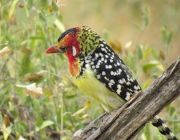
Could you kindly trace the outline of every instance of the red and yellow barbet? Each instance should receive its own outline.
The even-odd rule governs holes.
[[[69,29],[60,35],[56,44],[51,47],[47,49],[47,53],[63,53],[67,56],[69,64],[69,70],[72,76],[72,79],[79,89],[83,91],[86,94],[92,97],[99,102],[102,107],[108,112],[119,107],[127,101],[128,101],[133,94],[138,93],[141,89],[137,81],[133,78],[131,73],[128,68],[123,61],[99,35],[93,31],[89,27],[83,26],[81,27],[77,27]],[[158,128],[161,134],[165,135],[168,140],[177,140],[177,139],[170,130],[159,117],[155,116],[151,123]]]

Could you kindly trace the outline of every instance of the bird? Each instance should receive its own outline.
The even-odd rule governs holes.
[[[67,57],[69,70],[73,83],[84,93],[89,96],[90,96],[100,104],[106,112],[109,112],[120,107],[126,102],[135,94],[141,91],[141,88],[139,84],[136,79],[134,79],[132,74],[128,67],[120,57],[115,53],[108,43],[94,31],[90,27],[86,26],[79,26],[68,29],[60,35],[56,43],[48,48],[47,47],[46,53],[50,54],[55,53],[59,53],[63,54]],[[163,120],[156,115],[152,120],[152,125],[158,128],[161,134],[165,136],[169,140],[178,140],[169,128],[168,128]]]

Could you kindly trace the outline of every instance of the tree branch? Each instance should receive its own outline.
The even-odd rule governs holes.
[[[110,113],[106,113],[101,116],[95,120],[93,121],[82,130],[78,130],[73,136],[73,140],[94,140],[96,139],[101,140],[118,139],[125,140],[129,140],[133,138],[145,124],[157,114],[159,113],[161,109],[174,100],[180,93],[180,59],[179,59],[173,63],[162,75],[154,81],[150,87],[143,92],[143,94],[140,93],[135,95],[131,100],[126,103],[120,108]]]

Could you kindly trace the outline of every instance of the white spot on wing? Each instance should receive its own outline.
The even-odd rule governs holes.
[[[105,44],[100,44],[101,47],[105,46],[103,45]]]
[[[99,54],[97,53],[95,53],[95,57],[98,58],[99,56]]]
[[[85,67],[88,68],[90,67],[89,64],[86,64]]]
[[[117,92],[116,90],[117,94],[119,94],[120,96],[121,90],[121,86],[122,85],[118,84],[117,88]]]
[[[129,81],[125,84],[130,85],[131,83]]]
[[[130,99],[130,93],[128,92],[126,92],[126,96],[125,99],[128,100]]]
[[[106,75],[105,70],[104,72],[103,70],[102,75]]]
[[[118,83],[122,84],[126,82],[124,78],[121,79],[117,81],[120,82]]]
[[[97,79],[100,79],[100,75],[97,75]]]
[[[114,72],[112,71],[109,73],[112,75],[114,75]]]
[[[110,88],[113,84],[115,84],[114,80],[110,80],[108,84]]]
[[[136,90],[140,89],[138,85],[136,85],[138,86],[134,85],[134,89]]]

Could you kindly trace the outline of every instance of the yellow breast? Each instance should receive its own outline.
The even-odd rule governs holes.
[[[124,104],[124,100],[123,100],[115,93],[114,93],[107,88],[106,88],[105,84],[101,83],[94,75],[93,71],[89,70],[91,69],[89,68],[84,72],[83,76],[76,78],[78,79],[73,79],[74,84],[85,94],[92,97],[99,103],[100,103],[105,110],[106,111],[108,112],[119,107],[123,104]]]

